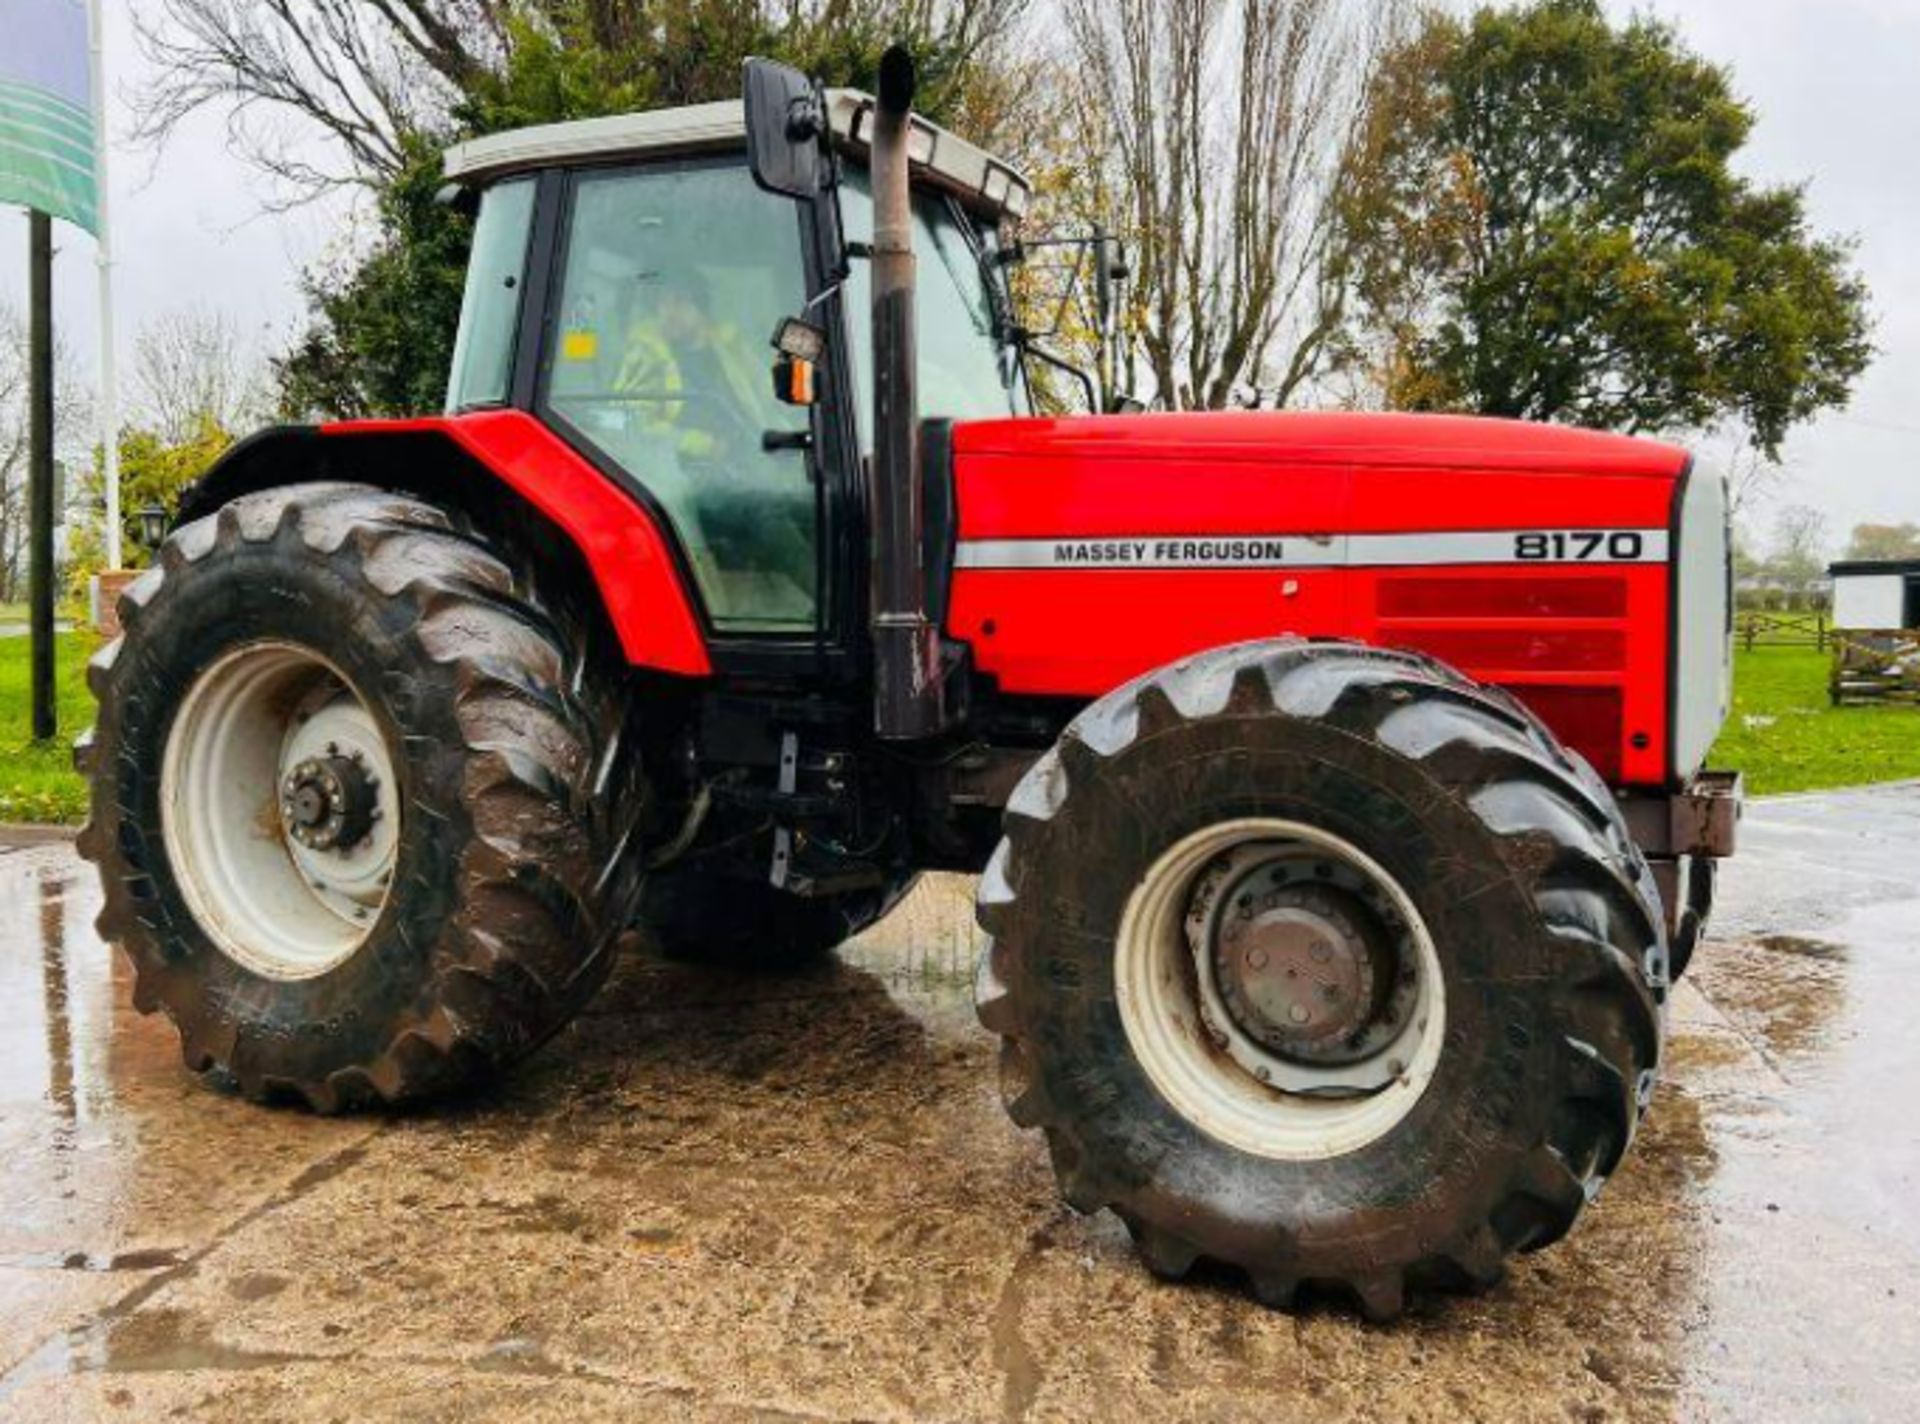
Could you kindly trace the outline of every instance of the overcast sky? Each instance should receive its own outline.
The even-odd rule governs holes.
[[[1920,522],[1920,0],[1608,0],[1617,15],[1648,8],[1677,23],[1695,50],[1732,68],[1738,90],[1758,111],[1760,121],[1742,163],[1751,176],[1767,182],[1808,181],[1813,218],[1822,229],[1855,234],[1874,296],[1880,356],[1847,409],[1791,437],[1786,453],[1790,476],[1771,504],[1806,502],[1827,512],[1836,544],[1857,521]],[[261,181],[227,153],[221,123],[203,116],[160,155],[115,144],[112,196],[117,239],[120,345],[124,355],[140,325],[174,308],[197,306],[222,311],[266,350],[279,349],[299,324],[298,274],[339,248],[346,227],[341,206],[263,216]],[[62,226],[57,298],[65,335],[89,372],[97,349],[92,240]],[[110,128],[120,138],[130,125],[124,93],[142,74],[123,3],[109,3]],[[0,209],[0,300],[24,306],[26,219],[16,211]]]

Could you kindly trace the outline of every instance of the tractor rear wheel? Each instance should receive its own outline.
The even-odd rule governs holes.
[[[1044,1130],[1067,1201],[1082,1212],[1110,1207],[1126,1222],[1151,1270],[1177,1278],[1203,1258],[1241,1270],[1264,1302],[1286,1306],[1303,1286],[1349,1296],[1374,1319],[1398,1314],[1409,1285],[1470,1289],[1496,1281],[1508,1255],[1559,1239],[1620,1161],[1650,1095],[1662,1044],[1667,955],[1651,878],[1604,791],[1518,703],[1415,655],[1292,640],[1219,649],[1144,677],[1093,705],[1021,782],[979,893],[979,920],[993,938],[979,970],[980,1019],[1003,1037],[1002,1087],[1016,1122]]]
[[[616,864],[624,809],[601,804],[589,789],[616,778],[602,762],[620,755],[616,702],[585,667],[585,640],[561,625],[495,551],[428,504],[360,486],[309,483],[246,496],[176,531],[120,604],[124,632],[89,669],[101,710],[89,756],[94,804],[80,849],[99,866],[106,892],[99,930],[132,960],[136,1007],[172,1018],[189,1068],[228,1070],[249,1098],[297,1097],[321,1112],[443,1091],[524,1056],[565,1023],[604,979],[633,898]]]
[[[748,879],[695,863],[668,867],[649,876],[642,892],[640,921],[664,956],[680,962],[713,964],[736,969],[781,973],[803,968],[879,921],[909,892],[917,876],[904,873],[883,886],[828,896],[803,898],[784,892],[761,879]]]

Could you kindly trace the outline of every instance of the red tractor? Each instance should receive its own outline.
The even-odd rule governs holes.
[[[446,417],[267,431],[240,446],[193,490],[90,675],[101,715],[81,757],[94,781],[84,849],[106,884],[101,930],[131,957],[137,1006],[175,1021],[187,1065],[325,1112],[423,1097],[503,1067],[550,1038],[596,990],[632,929],[674,955],[787,964],[823,952],[887,912],[923,869],[980,872],[978,1015],[1001,1038],[1004,1096],[1016,1122],[1043,1130],[1069,1203],[1118,1213],[1156,1273],[1225,1262],[1276,1305],[1312,1284],[1391,1317],[1409,1285],[1485,1285],[1510,1254],[1558,1239],[1619,1163],[1654,1087],[1668,989],[1698,939],[1739,808],[1738,780],[1701,772],[1729,697],[1729,566],[1724,483],[1673,447],[1602,434],[1472,419],[1272,413],[1035,416],[1007,279],[1029,190],[1012,168],[911,114],[912,63],[890,53],[874,100],[754,61],[744,100],[481,138],[449,154],[450,197],[478,215]]]

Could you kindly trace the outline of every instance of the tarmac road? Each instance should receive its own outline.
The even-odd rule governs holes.
[[[970,884],[943,877],[820,974],[760,981],[637,960],[579,1025],[487,1096],[415,1115],[332,1120],[252,1107],[181,1070],[169,1026],[131,1013],[122,970],[91,931],[99,894],[66,845],[23,845],[0,857],[0,1419],[260,1420],[893,1419],[1865,1419],[1920,1418],[1920,786],[1777,800],[1757,808],[1727,878],[1718,934],[1677,996],[1671,1069],[1634,1154],[1568,1243],[1522,1261],[1488,1297],[1421,1302],[1400,1326],[1376,1329],[1337,1309],[1278,1316],[1219,1286],[1162,1286],[1134,1262],[1117,1222],[1075,1217],[1058,1205],[1040,1142],[1004,1119],[993,1083],[993,1043],[972,1021]]]

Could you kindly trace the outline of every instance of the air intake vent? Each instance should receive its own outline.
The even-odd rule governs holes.
[[[1608,578],[1553,578],[1500,579],[1420,576],[1381,579],[1379,616],[1386,618],[1623,618],[1627,611],[1627,587],[1623,580]]]
[[[1606,777],[1617,777],[1622,767],[1625,695],[1630,645],[1628,581],[1598,571],[1576,576],[1407,575],[1383,577],[1378,584],[1378,637],[1386,645],[1427,653],[1478,680],[1507,688],[1533,709],[1566,744],[1585,755]]]

